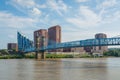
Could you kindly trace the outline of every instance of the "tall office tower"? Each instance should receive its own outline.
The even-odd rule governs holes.
[[[17,43],[8,43],[7,47],[8,49],[8,51],[14,51],[12,50],[18,51],[18,47]]]
[[[48,30],[48,45],[54,45],[58,43],[61,43],[61,26],[57,25],[56,26],[50,27]],[[52,51],[55,52],[53,51],[57,52],[55,51],[61,52],[62,50],[63,49],[58,49],[56,50],[51,50],[52,53]]]
[[[94,46],[94,51],[102,53],[105,51],[108,51],[108,46],[96,46],[95,48]],[[103,33],[99,33],[95,35],[95,38],[98,39],[103,38],[107,38],[107,35]]]
[[[48,29],[48,45],[52,45],[57,43],[61,43],[61,27],[58,25],[51,27]]]
[[[47,44],[48,38],[48,34],[46,29],[39,29],[41,30],[34,31],[34,46],[37,48],[41,48],[43,46],[47,46],[48,42]],[[44,39],[44,44],[43,42]]]

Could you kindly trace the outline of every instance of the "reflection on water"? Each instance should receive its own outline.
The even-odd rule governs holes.
[[[47,61],[49,60],[40,61],[28,59],[14,59],[4,60],[0,60],[0,80],[119,80],[120,78],[119,73],[120,75],[120,58],[105,58],[107,59],[99,58],[93,58],[85,59],[81,58],[83,59],[67,59],[53,60]]]

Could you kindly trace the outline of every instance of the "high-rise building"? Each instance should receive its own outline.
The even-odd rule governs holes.
[[[103,53],[104,51],[108,51],[108,46],[96,46],[95,48],[94,46],[94,51],[97,52]],[[99,33],[95,35],[96,40],[97,39],[102,38],[107,38],[107,35],[103,33]]]
[[[14,51],[12,50],[18,51],[18,47],[17,43],[8,43],[7,47],[8,49],[8,51]]]
[[[48,30],[48,45],[54,45],[58,43],[61,43],[61,26],[57,25],[56,26],[50,27]],[[60,49],[56,49],[58,50],[49,50],[52,52],[57,52],[55,51],[59,52],[62,52],[64,50]]]
[[[107,35],[103,33],[99,33],[95,34],[95,36],[96,39],[103,38],[107,38]]]
[[[61,43],[61,27],[58,25],[51,27],[48,29],[48,45],[52,45],[57,43]]]
[[[40,48],[44,46],[47,46],[48,42],[47,44],[48,38],[48,34],[46,29],[42,29],[34,31],[34,45],[36,48]],[[44,39],[44,44],[43,42]]]
[[[108,51],[108,47],[106,46],[86,46],[88,47],[84,47],[84,50],[89,53],[102,53],[106,51]],[[107,38],[107,35],[103,33],[99,33],[95,35],[95,39],[106,38]]]

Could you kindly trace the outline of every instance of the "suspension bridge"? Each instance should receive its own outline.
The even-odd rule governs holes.
[[[120,37],[105,38],[92,39],[80,40],[67,42],[59,43],[57,43],[50,45],[45,46],[44,44],[41,46],[43,47],[37,48],[33,45],[34,42],[27,38],[19,32],[17,32],[18,47],[18,50],[25,53],[32,52],[36,52],[38,58],[39,54],[41,58],[44,58],[45,51],[47,50],[51,50],[67,48],[81,47],[94,46],[109,46],[120,45]],[[43,43],[46,41],[44,37],[42,39],[42,43]]]

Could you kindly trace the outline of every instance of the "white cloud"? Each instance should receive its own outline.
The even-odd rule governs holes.
[[[9,4],[13,6],[17,9],[25,14],[27,14],[31,16],[34,16],[32,15],[36,16],[37,16],[37,17],[41,15],[42,12],[41,11],[39,8],[40,6],[33,0],[11,0],[6,3]],[[34,14],[35,14],[36,15],[34,15]]]
[[[115,0],[106,0],[99,6],[103,8],[108,8],[113,6],[117,4],[117,1]]]
[[[105,17],[104,17],[103,21],[104,19],[103,23],[111,23],[111,22],[120,20],[120,11],[117,11],[115,12],[110,15],[108,15]]]
[[[47,2],[47,6],[51,9],[56,11],[59,15],[63,15],[63,12],[66,12],[68,8],[68,6],[62,1],[64,0],[48,0]]]
[[[68,20],[66,21],[76,26],[83,27],[81,28],[95,27],[101,24],[108,24],[116,20],[116,21],[120,19],[120,12],[119,7],[120,1],[118,0],[108,0],[98,1],[96,0],[97,4],[94,5],[93,4],[94,8],[89,5],[85,6],[81,5],[78,6],[80,6],[79,10],[77,9],[75,10],[78,10],[75,15],[78,15],[76,16],[69,17],[65,20]],[[82,2],[82,0],[79,1]],[[83,1],[84,3],[84,0]],[[91,1],[92,3],[92,0]]]
[[[14,16],[13,14],[5,12],[0,12],[0,27],[5,27],[18,28],[32,27],[33,27],[33,26],[36,21],[30,18],[26,18],[17,16]]]
[[[83,16],[86,21],[90,22],[94,22],[94,24],[96,24],[101,21],[101,20],[100,16],[88,7],[86,6],[81,6],[80,8],[80,12],[82,16]]]
[[[75,1],[80,3],[83,2],[87,2],[89,0],[77,0]]]
[[[36,2],[34,1],[36,0],[11,0],[6,3],[9,4],[13,6],[17,9],[25,14],[27,14],[31,16],[33,16],[33,14],[36,14],[37,17],[41,15],[42,13],[41,9],[49,9],[53,11],[55,11],[60,15],[62,16],[66,11],[67,13],[68,7],[64,2],[63,0],[46,0],[44,4],[39,4]]]
[[[110,14],[111,15],[115,12],[117,12],[113,10],[117,9],[118,10],[117,8],[119,7],[118,4],[119,6],[119,2],[116,1],[118,0],[104,0],[103,2],[99,3],[96,7],[96,9],[100,11],[100,14],[104,16],[104,17],[109,15]],[[116,8],[115,9],[115,7],[116,7]]]
[[[119,0],[104,0],[103,2],[96,6],[98,7],[95,8],[98,8],[96,9],[100,11],[99,15],[101,16],[103,20],[102,19],[102,23],[110,23],[116,20],[119,20],[120,19],[119,15],[120,16],[119,4],[120,4]]]
[[[25,7],[30,8],[35,6],[37,4],[33,1],[35,0],[12,0],[13,3],[17,3],[15,4],[22,6],[20,7]]]
[[[31,11],[33,14],[34,15],[41,15],[41,11],[37,8],[33,8],[33,10]]]
[[[47,4],[43,4],[41,5],[37,5],[38,8],[43,8],[43,9],[48,7],[45,5]]]
[[[77,13],[79,13],[77,17],[71,18],[67,18],[67,21],[77,26],[79,25],[80,26],[87,27],[91,26],[89,27],[94,26],[100,23],[101,21],[101,16],[100,16],[93,11],[89,8],[86,6],[80,6],[79,12]]]

